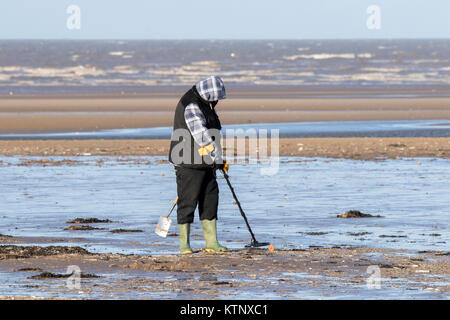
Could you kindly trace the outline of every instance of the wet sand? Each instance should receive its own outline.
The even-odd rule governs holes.
[[[333,240],[326,248],[310,245],[300,249],[267,251],[243,249],[217,255],[199,252],[191,256],[165,255],[149,255],[149,250],[145,253],[135,254],[142,248],[151,248],[162,245],[146,237],[144,241],[133,238],[126,240],[133,254],[112,254],[107,250],[89,252],[101,238],[81,238],[82,234],[72,234],[78,231],[66,231],[69,237],[58,233],[59,238],[43,237],[11,236],[16,230],[4,230],[0,236],[0,299],[231,299],[447,299],[449,294],[450,263],[448,251],[427,251],[418,251],[343,245],[338,247]],[[83,275],[80,289],[67,288],[68,266],[79,266]],[[111,222],[117,219],[91,218],[77,219],[78,213],[69,219],[61,220],[57,228],[64,228],[69,224]],[[45,159],[20,159],[27,166],[38,164],[59,166],[61,162]],[[45,224],[49,224],[47,212],[51,211],[49,199],[43,198],[46,213]],[[384,233],[378,237],[405,238],[404,233],[396,234]],[[378,290],[376,281],[370,289],[367,281],[378,275],[380,279]],[[176,238],[163,239],[170,246],[176,251]],[[363,236],[366,229],[357,225],[354,236]],[[318,229],[313,235],[320,237],[328,233],[326,229]],[[70,161],[81,162],[84,157],[77,157],[81,160],[67,160],[62,164],[70,166]],[[26,199],[40,197],[28,194],[33,191],[27,189]],[[235,240],[241,248],[247,242]],[[200,234],[193,234],[193,238],[201,240]],[[116,231],[121,225],[110,225]],[[396,143],[392,148],[405,148]],[[108,243],[117,239],[108,236]],[[303,240],[295,243],[301,246]],[[75,245],[71,249],[65,245]],[[434,238],[436,233],[428,235]],[[202,247],[195,245],[196,250]]]
[[[293,156],[339,158],[367,160],[372,160],[385,158],[410,157],[431,157],[450,158],[450,138],[442,137],[440,138],[284,138],[280,139],[279,156]],[[169,140],[20,140],[8,141],[0,140],[0,154],[7,155],[48,156],[52,155],[65,156],[104,155],[168,155]],[[268,141],[268,154],[271,154],[270,145]],[[248,152],[248,142],[246,146]]]
[[[442,119],[444,124],[450,119],[450,97],[388,98],[349,98],[344,95],[411,95],[411,92],[322,91],[318,92],[298,91],[290,89],[283,91],[232,91],[228,93],[229,99],[222,101],[217,108],[223,124],[320,121],[397,120],[411,120]],[[86,131],[106,129],[133,128],[143,128],[159,126],[171,126],[173,119],[173,112],[179,97],[172,92],[157,92],[144,95],[134,95],[24,96],[1,96],[0,101],[0,133],[32,133]],[[374,159],[378,157],[396,158],[405,156],[412,157],[441,157],[448,158],[450,140],[446,138],[346,138],[288,138],[280,140],[280,156],[309,156],[360,159]],[[167,140],[99,140],[81,141],[63,140],[47,141],[0,141],[0,155],[81,155],[85,154],[98,155],[167,155],[169,144]],[[310,98],[319,94],[322,98]]]
[[[179,97],[154,95],[136,97],[106,96],[81,96],[63,97],[57,96],[21,97],[0,97],[0,133],[63,132],[126,128],[142,128],[172,125],[173,113]],[[272,123],[283,122],[338,121],[395,120],[450,120],[450,97],[392,98],[353,98],[331,97],[317,98],[299,97],[292,91],[282,94],[280,98],[266,97],[260,93],[235,93],[235,97],[230,93],[229,99],[220,102],[217,109],[223,124]]]
[[[10,279],[27,277],[20,283],[28,288],[32,294],[1,295],[1,299],[23,298],[27,299],[64,297],[75,298],[135,298],[212,299],[221,298],[236,299],[281,298],[298,299],[323,297],[327,298],[366,298],[398,299],[400,291],[404,297],[445,298],[450,292],[450,265],[449,252],[433,251],[413,253],[406,250],[380,249],[357,247],[312,248],[304,250],[277,250],[270,252],[264,249],[247,249],[218,254],[211,254],[200,251],[188,256],[168,255],[157,256],[106,254],[93,254],[81,248],[53,247],[48,248],[20,246],[21,242],[28,243],[29,239],[15,239],[16,245],[0,245],[0,271],[9,274]],[[71,265],[79,266],[83,275],[80,290],[66,288],[66,268]],[[374,275],[371,270],[378,272],[375,277],[381,282],[372,282],[372,287],[367,287]],[[35,293],[45,288],[47,292],[41,295]],[[0,243],[12,241],[0,237]]]
[[[217,255],[199,252],[191,256],[163,255],[158,256],[91,253],[81,248],[69,249],[62,247],[44,249],[38,245],[66,242],[70,244],[71,238],[59,239],[0,236],[0,269],[13,291],[0,291],[0,299],[29,298],[139,298],[206,299],[223,298],[236,299],[365,298],[397,299],[402,298],[448,298],[450,270],[449,252],[439,251],[415,252],[404,250],[351,247],[312,248],[304,250],[239,250]],[[161,94],[157,96],[121,97],[17,97],[0,99],[0,133],[75,131],[123,128],[135,128],[171,125],[176,97]],[[291,97],[258,99],[242,93],[220,104],[219,111],[223,124],[271,122],[374,120],[442,119],[446,123],[450,118],[450,98],[326,98],[322,99]],[[280,156],[291,156],[339,158],[366,160],[405,157],[450,157],[450,138],[282,138],[280,142]],[[133,155],[168,155],[169,140],[0,140],[0,155],[46,156]],[[43,273],[65,274],[69,265],[78,265],[83,273],[101,277],[82,279],[82,288],[75,291],[66,287],[66,277],[45,279],[31,278]],[[369,266],[380,268],[381,290],[367,288]]]

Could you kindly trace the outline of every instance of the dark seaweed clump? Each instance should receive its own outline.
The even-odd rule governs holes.
[[[68,278],[74,274],[62,274],[47,272],[43,272],[39,274],[29,277],[29,279],[36,279],[40,280],[45,279],[53,279]],[[80,278],[99,278],[101,277],[93,274],[87,274],[81,273],[80,276]]]
[[[378,215],[376,216],[369,214],[363,213],[357,210],[350,210],[340,215],[337,215],[338,218],[357,218],[374,217],[382,217]]]
[[[92,254],[85,249],[80,247],[49,246],[48,247],[32,246],[23,246],[8,245],[4,246],[0,246],[0,260],[5,259],[11,259],[28,258],[38,256],[47,256],[65,254],[76,254],[87,255]]]
[[[26,267],[28,268],[23,268],[16,270],[19,272],[41,272],[42,270],[41,268],[33,267]]]
[[[106,219],[103,220],[95,218],[77,218],[70,221],[68,221],[65,223],[76,224],[93,223],[112,223],[113,221]]]
[[[116,229],[109,231],[112,233],[120,233],[135,232],[143,232],[143,230],[141,230],[135,229],[137,230],[129,229]]]
[[[98,228],[92,227],[88,225],[73,225],[75,226],[70,226],[64,229],[64,230],[75,231],[79,231],[96,230],[104,230],[104,228]]]

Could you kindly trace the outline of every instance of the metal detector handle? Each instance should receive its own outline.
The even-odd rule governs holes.
[[[231,191],[234,199],[235,200],[241,214],[244,219],[245,222],[251,235],[254,242],[255,243],[257,243],[256,239],[252,231],[244,212],[241,206],[239,201],[229,180],[229,177],[227,173],[222,170],[221,170]]]
[[[171,214],[177,204],[178,200],[178,197],[175,198],[177,199],[175,199],[169,212],[166,217],[168,218]]]

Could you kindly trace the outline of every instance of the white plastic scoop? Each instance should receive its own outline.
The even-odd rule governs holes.
[[[172,222],[172,220],[168,218],[171,214],[177,203],[178,199],[178,196],[174,201],[170,210],[167,216],[160,216],[160,218],[155,230],[155,233],[160,236],[166,238]]]

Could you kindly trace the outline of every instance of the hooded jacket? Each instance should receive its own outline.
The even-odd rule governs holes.
[[[220,121],[214,109],[218,101],[226,98],[225,86],[219,77],[212,76],[208,78],[200,81],[184,94],[177,106],[175,112],[172,138],[169,153],[169,161],[176,166],[195,168],[209,168],[214,167],[214,162],[221,163],[220,131],[221,127]],[[209,156],[200,156],[197,149],[213,143],[214,150]]]

